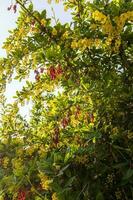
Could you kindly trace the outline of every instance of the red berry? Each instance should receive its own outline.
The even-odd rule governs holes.
[[[32,27],[33,26],[35,25],[35,21],[33,20],[31,23]]]
[[[55,127],[54,132],[54,134],[53,141],[56,146],[59,142],[59,127]]]
[[[35,75],[36,74],[39,74],[38,70],[34,70]]]
[[[17,9],[17,4],[14,4],[13,7],[14,13],[16,13]]]
[[[43,73],[44,72],[44,68],[40,68],[40,73]]]
[[[75,113],[75,117],[77,120],[79,113],[80,115],[80,106],[77,106],[76,109],[77,109]]]
[[[68,119],[65,117],[62,121],[61,123],[64,129],[65,128],[66,128],[68,124]]]
[[[20,190],[18,194],[18,200],[25,200],[26,198],[26,193],[27,192],[23,191]]]
[[[62,67],[59,65],[56,70],[56,73],[59,75],[63,73]]]
[[[94,115],[92,114],[90,114],[90,122],[93,123],[94,123]]]
[[[56,71],[54,67],[52,65],[50,68],[50,76],[51,80],[55,80],[56,76]]]
[[[9,12],[11,10],[12,6],[11,4],[7,9]]]
[[[35,78],[38,82],[40,80],[40,76],[37,74],[35,77]]]

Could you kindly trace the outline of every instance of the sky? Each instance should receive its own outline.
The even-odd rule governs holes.
[[[1,49],[2,44],[8,35],[9,35],[8,30],[14,29],[16,25],[15,23],[19,14],[18,12],[14,14],[12,11],[8,11],[7,9],[10,5],[11,4],[11,0],[0,0],[0,57],[4,56],[5,54],[4,50]],[[63,23],[71,21],[71,17],[70,12],[64,12],[63,6],[60,2],[60,4],[51,3],[53,4],[49,4],[48,5],[47,0],[33,0],[34,6],[35,9],[40,10],[46,9],[47,11],[47,15],[50,17],[52,14],[52,8],[51,10],[52,6],[56,14],[56,17]]]
[[[8,11],[7,9],[10,5],[11,4],[11,0],[0,0],[0,58],[6,56],[6,53],[4,49],[2,49],[3,42],[4,42],[9,35],[9,32],[7,31],[14,29],[16,26],[16,22],[18,15],[19,17],[19,12],[15,13],[15,15],[12,11]],[[49,4],[48,5],[47,0],[33,0],[34,6],[34,8],[41,11],[41,10],[46,9],[47,11],[47,16],[50,17],[52,16],[52,8],[53,8],[57,19],[59,19],[62,23],[69,22],[71,21],[71,17],[70,12],[65,12],[62,4],[54,4],[56,3]],[[25,83],[25,81],[20,82],[16,80],[14,80],[9,84],[7,85],[6,92],[7,103],[12,103],[13,101],[13,95],[14,97],[17,90],[21,90],[23,86]],[[22,116],[27,117],[29,116],[29,111],[31,108],[31,104],[27,105],[24,106],[24,107],[20,109],[20,112]]]

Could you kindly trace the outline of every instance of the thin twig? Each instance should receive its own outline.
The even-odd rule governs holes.
[[[21,6],[24,11],[26,11],[29,15],[35,19],[35,21],[37,21],[41,28],[41,30],[42,30],[48,33],[46,29],[46,27],[42,26],[42,25],[39,19],[25,7],[25,5],[18,0],[15,1]]]

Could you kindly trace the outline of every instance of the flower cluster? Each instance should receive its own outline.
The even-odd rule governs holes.
[[[55,193],[53,193],[52,196],[52,200],[58,200],[57,194]]]
[[[2,164],[4,168],[7,168],[9,163],[9,158],[8,157],[4,157],[2,161]]]
[[[122,31],[126,21],[133,21],[133,11],[129,11],[125,13],[123,13],[119,16],[121,17],[116,17],[115,20],[117,28],[117,31],[120,32]]]
[[[113,48],[112,46],[112,51],[116,52],[119,51],[119,48],[121,44],[121,38],[120,36],[126,21],[128,20],[131,21],[133,20],[133,12],[131,11],[125,12],[127,13],[122,13],[121,15],[114,18],[115,26],[113,26],[111,21],[110,17],[105,15],[101,12],[97,10],[92,13],[92,19],[94,19],[96,23],[98,23],[99,28],[100,28],[105,35],[107,35],[107,37],[105,41],[105,46],[110,47],[112,43],[112,41],[114,41]],[[95,23],[95,28],[97,27]],[[91,27],[92,29],[94,28],[92,27]]]
[[[41,180],[41,183],[42,189],[46,190],[50,190],[51,187],[50,186],[53,181],[52,179],[49,179],[49,177],[43,173],[41,171],[38,175]]]
[[[22,159],[20,158],[16,158],[12,159],[12,161],[13,173],[17,176],[21,176],[23,174],[24,168],[22,161]]]
[[[102,45],[102,41],[99,39],[94,39],[82,38],[84,39],[76,40],[72,41],[71,46],[72,49],[78,49],[85,50],[87,48],[94,48],[92,47],[98,48]]]
[[[96,21],[100,21],[101,23],[105,23],[107,16],[105,15],[101,12],[97,10],[92,13],[92,18]]]

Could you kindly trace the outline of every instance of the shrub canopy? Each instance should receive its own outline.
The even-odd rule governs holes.
[[[17,28],[11,31],[9,36],[4,44],[4,48],[7,52],[7,56],[0,60],[0,86],[1,90],[0,145],[0,200],[6,200],[10,199],[27,200],[118,200],[131,200],[133,197],[133,187],[132,150],[133,128],[133,59],[132,55],[133,49],[133,29],[132,25],[133,17],[133,4],[131,0],[95,0],[91,1],[83,0],[69,0],[63,1],[65,12],[69,8],[72,12],[73,19],[71,23],[62,24],[57,20],[54,25],[46,14],[46,9],[41,12],[34,10],[32,3],[22,0],[17,0],[15,4],[9,6],[8,10],[16,12],[18,4],[20,7],[20,14],[17,21]],[[25,85],[21,91],[17,91],[13,104],[6,104],[4,94],[7,84],[14,79],[21,80],[26,80]],[[26,101],[32,103],[32,108],[29,122],[20,115],[19,110],[21,105],[26,105]],[[34,71],[34,81],[30,78]],[[56,0],[57,3],[62,1]]]

